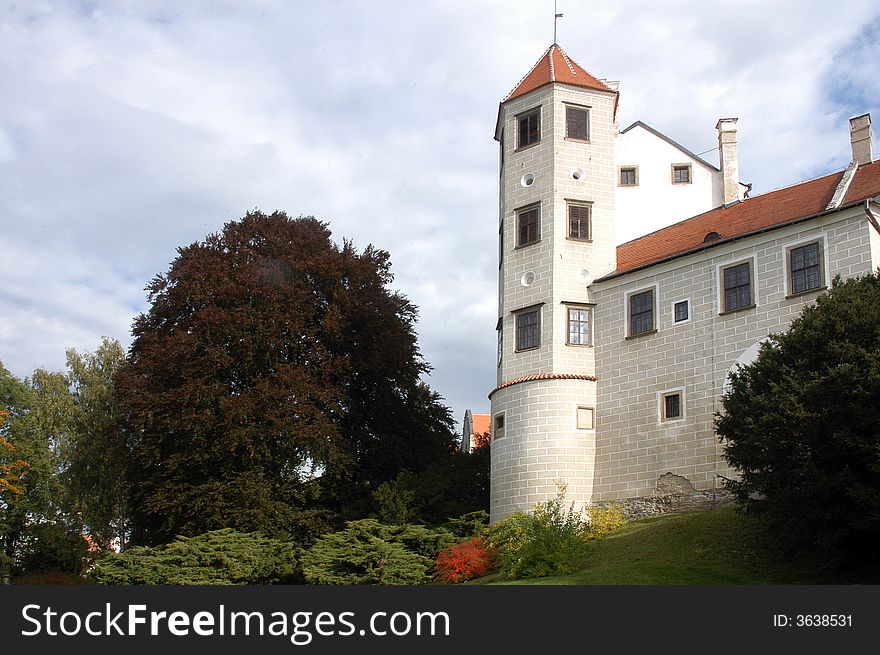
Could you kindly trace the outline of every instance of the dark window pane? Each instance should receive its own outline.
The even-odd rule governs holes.
[[[517,314],[516,320],[517,332],[517,350],[523,350],[539,346],[538,337],[538,311]]]
[[[588,110],[583,108],[570,107],[566,107],[566,137],[574,139],[589,140],[589,127]]]
[[[634,168],[625,168],[620,170],[620,186],[632,186],[636,185],[636,172]]]
[[[724,311],[729,311],[753,305],[752,296],[750,263],[745,263],[725,269],[723,274],[724,284]]]
[[[519,117],[519,142],[518,146],[521,148],[540,141],[540,128],[539,111],[535,111],[523,116]]]
[[[535,207],[527,210],[521,211],[517,214],[518,228],[518,246],[526,245],[538,241],[538,222],[539,208]]]
[[[819,242],[796,248],[790,251],[792,293],[799,293],[820,288],[821,284]]]
[[[630,335],[635,335],[654,330],[653,306],[654,304],[653,297],[653,290],[647,291],[630,296]]]
[[[579,239],[590,239],[590,217],[591,211],[589,205],[568,205],[569,223],[569,237]]]
[[[673,395],[664,396],[664,418],[669,419],[677,418],[681,417],[681,398],[680,394],[671,394]]]
[[[682,301],[674,304],[674,321],[679,322],[684,321],[688,319],[688,301]]]

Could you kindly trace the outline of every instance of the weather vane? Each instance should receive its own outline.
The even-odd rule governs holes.
[[[563,17],[563,13],[558,13],[557,8],[557,0],[554,0],[554,37],[553,42],[557,44],[557,29],[558,19]]]

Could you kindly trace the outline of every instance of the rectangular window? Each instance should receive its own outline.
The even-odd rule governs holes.
[[[723,313],[750,307],[754,305],[752,280],[751,262],[742,263],[722,269],[723,283]]]
[[[503,327],[499,319],[499,325],[497,331],[497,365],[500,366],[502,362],[503,346]]]
[[[540,206],[536,205],[525,209],[518,210],[516,214],[517,218],[517,246],[524,246],[539,241],[539,222]]]
[[[578,406],[576,412],[576,425],[577,429],[590,430],[594,429],[594,409],[590,407]]]
[[[654,290],[650,289],[646,291],[630,295],[629,298],[629,324],[630,328],[629,335],[634,336],[654,331]]]
[[[663,420],[672,420],[682,418],[682,399],[681,394],[676,392],[663,395]]]
[[[499,262],[499,268],[502,266],[504,253],[504,238],[503,240],[504,232],[504,221],[503,218],[500,222],[499,233],[499,252],[498,256]]]
[[[817,242],[789,249],[790,287],[791,294],[796,294],[818,289],[824,286],[822,278],[822,261],[820,243]]]
[[[683,300],[685,301],[676,302],[673,307],[674,321],[676,323],[687,321],[689,317],[689,300]]]
[[[583,345],[587,346],[591,345],[591,318],[592,310],[589,308],[583,308],[569,307],[567,310],[567,343],[570,345]]]
[[[672,184],[686,184],[691,182],[691,164],[674,164],[672,167]]]
[[[584,107],[566,106],[566,138],[586,141],[589,140],[589,110]]]
[[[505,417],[503,413],[495,416],[493,423],[494,431],[493,440],[496,440],[504,436],[505,422]]]
[[[539,347],[539,310],[537,309],[516,314],[516,350],[520,351],[532,349]]]
[[[568,217],[568,237],[572,239],[583,240],[591,240],[591,205],[587,203],[567,203]]]
[[[637,167],[632,167],[620,167],[619,172],[619,186],[638,186]]]
[[[518,148],[522,148],[540,142],[540,107],[529,112],[518,117]]]

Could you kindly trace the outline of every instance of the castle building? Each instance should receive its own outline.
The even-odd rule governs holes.
[[[649,497],[671,476],[696,491],[713,489],[721,477],[731,477],[712,427],[730,368],[753,360],[763,339],[781,330],[836,277],[867,274],[880,266],[880,163],[872,160],[870,116],[850,120],[853,160],[847,170],[753,197],[739,180],[735,117],[718,120],[719,166],[714,166],[642,122],[617,130],[618,84],[593,77],[554,43],[500,105],[495,135],[500,145],[500,184],[497,385],[491,393],[491,517],[493,521],[555,496],[558,482],[567,484],[567,500],[580,504]],[[634,230],[647,234],[616,246]]]

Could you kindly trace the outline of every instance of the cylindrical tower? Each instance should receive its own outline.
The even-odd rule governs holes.
[[[493,522],[517,510],[531,510],[535,503],[555,497],[558,482],[567,484],[567,499],[583,505],[591,499],[596,432],[596,388],[592,302],[588,287],[590,281],[615,269],[614,195],[616,178],[613,151],[616,123],[617,91],[579,67],[555,43],[500,105],[495,137],[500,143],[499,279],[497,387],[490,393],[492,417],[491,475],[491,518]]]

